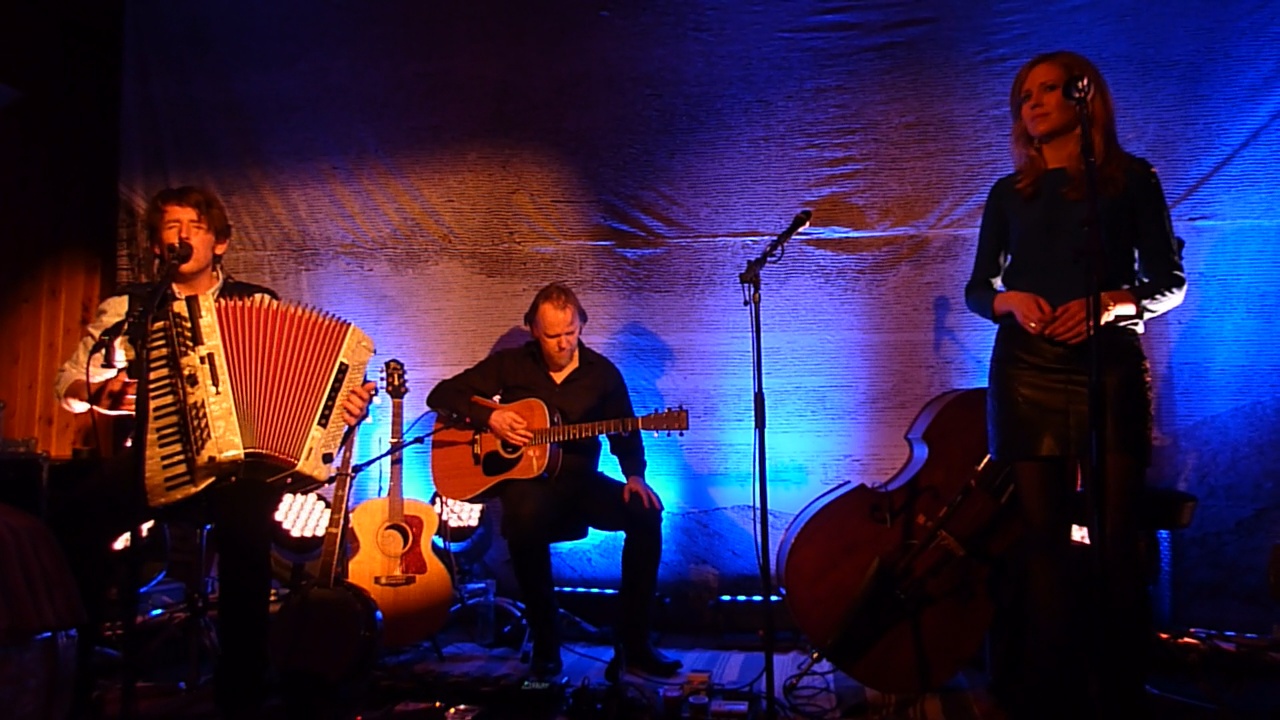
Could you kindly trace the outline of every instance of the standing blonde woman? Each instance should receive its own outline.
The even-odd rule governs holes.
[[[1025,532],[1015,568],[1014,596],[1001,621],[1011,628],[1008,667],[1017,674],[998,679],[1012,693],[1005,699],[1013,717],[1142,717],[1150,618],[1140,505],[1151,448],[1150,370],[1140,341],[1146,322],[1181,303],[1186,282],[1162,187],[1149,163],[1124,151],[1118,142],[1111,95],[1097,67],[1079,54],[1061,51],[1032,57],[1017,73],[1010,93],[1014,171],[993,184],[986,203],[972,273],[965,289],[968,308],[998,325],[989,371],[988,410],[990,449],[995,458],[1012,466]],[[1089,399],[1091,355],[1096,348],[1100,388],[1098,504],[1101,554],[1086,585],[1074,581],[1070,570],[1071,499],[1092,452]],[[1090,196],[1082,150],[1082,125],[1075,101],[1063,91],[1081,78],[1092,89],[1086,104],[1095,156],[1101,252],[1093,252]],[[1095,632],[1081,633],[1071,620],[1084,603],[1097,601],[1102,619]],[[1088,297],[1096,292],[1100,317],[1095,333],[1089,334]]]

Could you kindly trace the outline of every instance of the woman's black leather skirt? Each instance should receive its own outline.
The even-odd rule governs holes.
[[[1149,464],[1152,432],[1151,392],[1149,366],[1137,332],[1116,326],[1103,326],[1091,340],[1072,346],[1050,341],[1024,331],[1015,321],[1002,322],[993,348],[989,372],[988,419],[990,453],[998,460],[1012,461],[1046,457],[1067,457],[1085,461],[1090,455],[1089,390],[1091,343],[1097,343],[1102,406],[1100,434],[1104,452],[1124,452]]]

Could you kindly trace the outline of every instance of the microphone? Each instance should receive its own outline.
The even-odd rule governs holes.
[[[811,210],[802,210],[794,218],[790,226],[779,235],[775,243],[780,244],[791,238],[794,234],[809,226],[812,215]]]
[[[1087,103],[1091,98],[1094,90],[1093,85],[1085,75],[1077,75],[1068,78],[1062,88],[1063,96],[1068,100],[1078,104]]]
[[[166,261],[178,265],[188,262],[193,256],[194,252],[194,248],[188,241],[180,239],[177,244],[166,246]]]
[[[811,210],[802,210],[795,217],[790,225],[777,238],[770,242],[767,248],[756,258],[748,262],[746,270],[739,274],[739,281],[744,284],[753,284],[758,288],[760,268],[767,262],[776,262],[781,259],[786,241],[799,231],[809,226],[812,215]]]

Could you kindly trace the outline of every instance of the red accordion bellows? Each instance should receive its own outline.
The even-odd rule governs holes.
[[[215,306],[246,462],[262,462],[282,472],[297,472],[324,480],[344,430],[340,407],[351,388],[362,383],[364,369],[373,350],[367,336],[352,324],[316,309],[283,303],[260,297],[218,301]],[[319,477],[312,469],[319,465]]]

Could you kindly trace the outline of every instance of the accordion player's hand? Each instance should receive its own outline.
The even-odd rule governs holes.
[[[362,386],[354,387],[342,405],[343,421],[349,426],[354,426],[361,422],[367,415],[368,407],[376,389],[376,382],[366,382]]]

